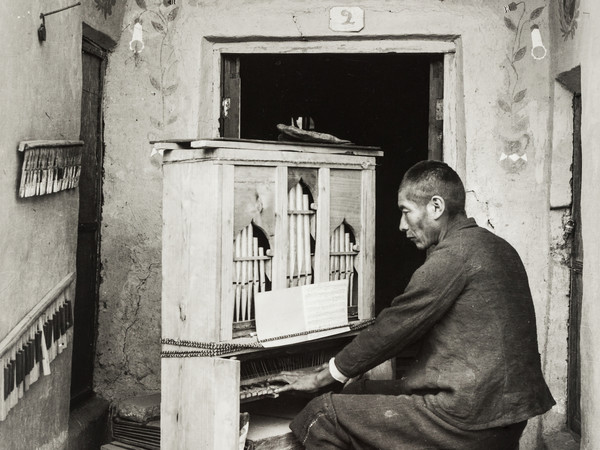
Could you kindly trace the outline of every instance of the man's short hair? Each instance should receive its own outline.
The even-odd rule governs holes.
[[[406,189],[405,193],[408,199],[422,205],[427,204],[434,195],[438,195],[444,199],[446,208],[450,217],[454,216],[465,211],[465,191],[464,186],[460,178],[456,172],[446,164],[440,161],[426,160],[417,163],[407,170],[403,178],[398,192]]]

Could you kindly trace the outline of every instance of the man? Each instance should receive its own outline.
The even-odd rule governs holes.
[[[280,390],[313,391],[336,381],[343,382],[357,376],[396,355],[408,345],[419,342],[420,349],[413,363],[401,379],[388,381],[363,380],[348,384],[341,394],[329,393],[313,399],[289,426],[297,437],[308,449],[354,448],[401,449],[517,449],[520,436],[529,418],[544,413],[552,407],[554,401],[542,376],[537,343],[535,315],[526,273],[518,254],[507,242],[477,225],[465,212],[465,189],[458,175],[443,162],[423,161],[410,168],[403,178],[398,195],[398,205],[401,211],[400,229],[419,249],[430,250],[425,263],[415,271],[404,293],[394,299],[389,307],[382,311],[373,325],[362,332],[319,372],[288,372],[275,379],[287,383]]]

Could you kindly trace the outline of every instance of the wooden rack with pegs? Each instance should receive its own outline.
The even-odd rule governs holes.
[[[21,198],[44,195],[78,187],[81,170],[81,162],[83,141],[54,141],[38,140],[20,142],[18,150],[24,154],[19,192]]]
[[[73,298],[75,273],[70,273],[41,300],[0,343],[0,421],[4,420],[10,411],[40,377],[50,375],[51,371],[51,362],[66,348],[72,337],[73,314],[72,303],[69,299]]]

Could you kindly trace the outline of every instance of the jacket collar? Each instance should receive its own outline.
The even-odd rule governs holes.
[[[445,239],[457,232],[463,229],[476,227],[478,226],[476,222],[473,218],[469,217],[459,217],[461,218],[456,218],[448,225],[448,229],[444,239]]]

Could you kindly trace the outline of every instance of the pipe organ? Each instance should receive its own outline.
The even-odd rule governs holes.
[[[266,378],[280,371],[322,365],[354,336],[357,330],[368,325],[374,316],[375,162],[382,153],[375,147],[338,146],[298,143],[215,139],[153,142],[156,149],[163,150],[163,238],[161,444],[163,448],[238,449],[240,412],[250,412],[250,437],[257,432],[283,446],[289,420],[308,400],[292,393],[288,399],[275,398]],[[258,293],[273,290],[282,290],[281,301],[285,303],[285,288],[342,279],[348,279],[348,315],[351,333],[288,346],[264,348],[255,336],[255,300]],[[291,411],[270,414],[291,406]]]

